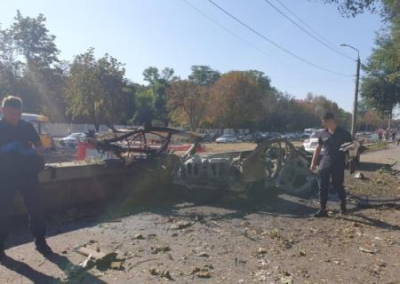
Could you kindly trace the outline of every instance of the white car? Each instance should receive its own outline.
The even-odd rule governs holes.
[[[319,131],[318,129],[314,128],[308,128],[306,129],[305,129],[302,135],[308,137],[309,137],[314,133]]]
[[[311,134],[309,138],[305,140],[303,144],[305,151],[312,154],[315,152],[316,148],[318,145],[318,141],[319,135],[323,129],[319,129],[321,130],[317,130]]]
[[[238,142],[238,140],[236,136],[234,135],[226,134],[224,135],[223,135],[216,139],[216,143],[234,143]]]
[[[77,144],[79,142],[83,142],[86,138],[86,134],[84,133],[71,133],[71,134],[65,137],[58,140],[61,145],[64,146],[73,146]]]
[[[343,145],[342,146],[341,150],[346,152],[346,167],[350,167],[352,173],[355,169],[354,167],[360,163],[361,147],[361,146],[360,142],[356,141],[354,141],[354,142]],[[305,140],[303,144],[304,148],[307,153],[314,154],[315,150],[318,145],[318,138],[320,133],[324,129],[320,129],[312,134],[309,139]],[[325,149],[321,148],[321,154],[323,154]],[[353,160],[356,163],[352,163]]]

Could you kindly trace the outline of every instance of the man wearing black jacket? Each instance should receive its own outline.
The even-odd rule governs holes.
[[[23,105],[21,98],[10,96],[4,99],[2,105],[3,118],[0,121],[0,262],[5,256],[5,242],[7,238],[10,225],[10,219],[14,206],[14,200],[17,192],[19,191],[23,198],[29,214],[30,226],[31,231],[35,239],[35,244],[38,251],[43,254],[52,254],[51,248],[47,244],[45,237],[46,233],[46,226],[41,201],[38,174],[44,167],[44,163],[43,159],[44,149],[39,136],[31,123],[21,120],[22,110]]]
[[[319,165],[319,176],[320,198],[320,210],[314,214],[314,217],[327,217],[326,205],[327,205],[330,180],[341,202],[340,209],[341,214],[346,214],[346,193],[343,185],[344,181],[344,176],[346,153],[340,150],[343,144],[352,142],[352,138],[349,132],[337,125],[333,114],[328,112],[322,117],[322,122],[325,129],[320,133],[317,147],[314,153],[310,169],[313,171],[316,167],[319,156],[322,151],[322,156]]]

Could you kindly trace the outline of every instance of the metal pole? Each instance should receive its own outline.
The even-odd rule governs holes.
[[[354,138],[355,140],[357,127],[356,124],[357,115],[358,101],[359,81],[360,77],[360,68],[361,64],[359,54],[357,59],[356,80],[355,88],[354,101],[353,109],[352,122],[351,133],[353,140]]]

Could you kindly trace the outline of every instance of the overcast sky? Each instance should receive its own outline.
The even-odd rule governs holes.
[[[309,65],[289,55],[253,33],[219,10],[207,0],[185,0],[205,14],[199,13],[183,0],[120,0],[116,1],[90,0],[81,1],[73,0],[64,1],[36,0],[2,0],[0,4],[0,18],[3,28],[8,26],[12,21],[18,8],[24,16],[35,16],[41,12],[46,16],[48,29],[56,36],[56,44],[61,51],[60,59],[70,60],[77,54],[84,52],[90,47],[95,47],[98,57],[107,52],[126,64],[127,78],[139,83],[143,82],[142,73],[144,69],[150,66],[173,68],[178,76],[186,79],[192,65],[207,65],[222,72],[255,69],[265,72],[271,79],[274,86],[299,98],[304,98],[308,92],[325,95],[347,110],[351,110],[354,90],[354,76],[343,76],[330,73]],[[276,11],[264,0],[213,0],[219,5],[266,37],[297,56],[323,68],[336,73],[354,75],[356,66],[354,61],[334,52],[307,35]],[[356,60],[356,51],[339,47],[340,42],[350,44],[359,49],[363,61],[369,56],[374,45],[375,33],[383,26],[378,15],[365,14],[351,19],[343,18],[338,12],[335,6],[321,4],[319,0],[279,0],[316,31],[331,43],[333,48]],[[276,0],[268,0],[274,5],[291,16]]]

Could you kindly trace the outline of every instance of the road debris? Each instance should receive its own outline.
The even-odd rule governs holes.
[[[124,262],[123,260],[118,260],[120,261],[115,261],[111,262],[110,268],[114,270],[123,270],[123,266],[122,266]]]
[[[169,280],[174,281],[174,280],[170,274],[171,273],[167,270],[161,271],[155,268],[151,268],[150,267],[149,272],[152,276],[160,277],[161,278],[165,278]]]
[[[359,247],[359,249],[358,247],[359,251],[369,254],[376,254],[377,252],[376,248],[375,250],[374,250],[363,247]]]
[[[212,270],[215,268],[211,265],[205,265],[205,266],[201,268],[197,267],[192,270],[191,275],[197,276],[199,278],[211,278],[212,276]]]
[[[266,248],[262,247],[261,247],[257,249],[256,254],[255,252],[256,257],[261,258],[265,256],[268,252],[268,250]]]
[[[201,252],[197,254],[197,256],[202,257],[208,258],[209,256],[210,255],[206,252]]]
[[[136,234],[133,238],[134,239],[140,240],[144,240],[144,236],[143,235],[139,233],[140,234]]]
[[[87,257],[87,259],[80,265],[84,268],[89,269],[95,266],[100,270],[115,269],[122,270],[123,259],[117,259],[118,253],[111,251],[103,251],[100,247],[91,244],[87,245],[84,245],[77,248],[75,250],[77,253]]]
[[[180,230],[185,229],[192,226],[194,223],[195,222],[190,222],[181,220],[181,221],[176,222],[175,224],[171,225],[170,229],[175,230]]]
[[[163,246],[151,247],[151,253],[154,254],[164,253],[169,251],[171,250],[169,246],[167,245],[161,245]]]
[[[365,179],[365,175],[361,172],[357,172],[354,176],[354,178],[358,179],[363,180]]]

